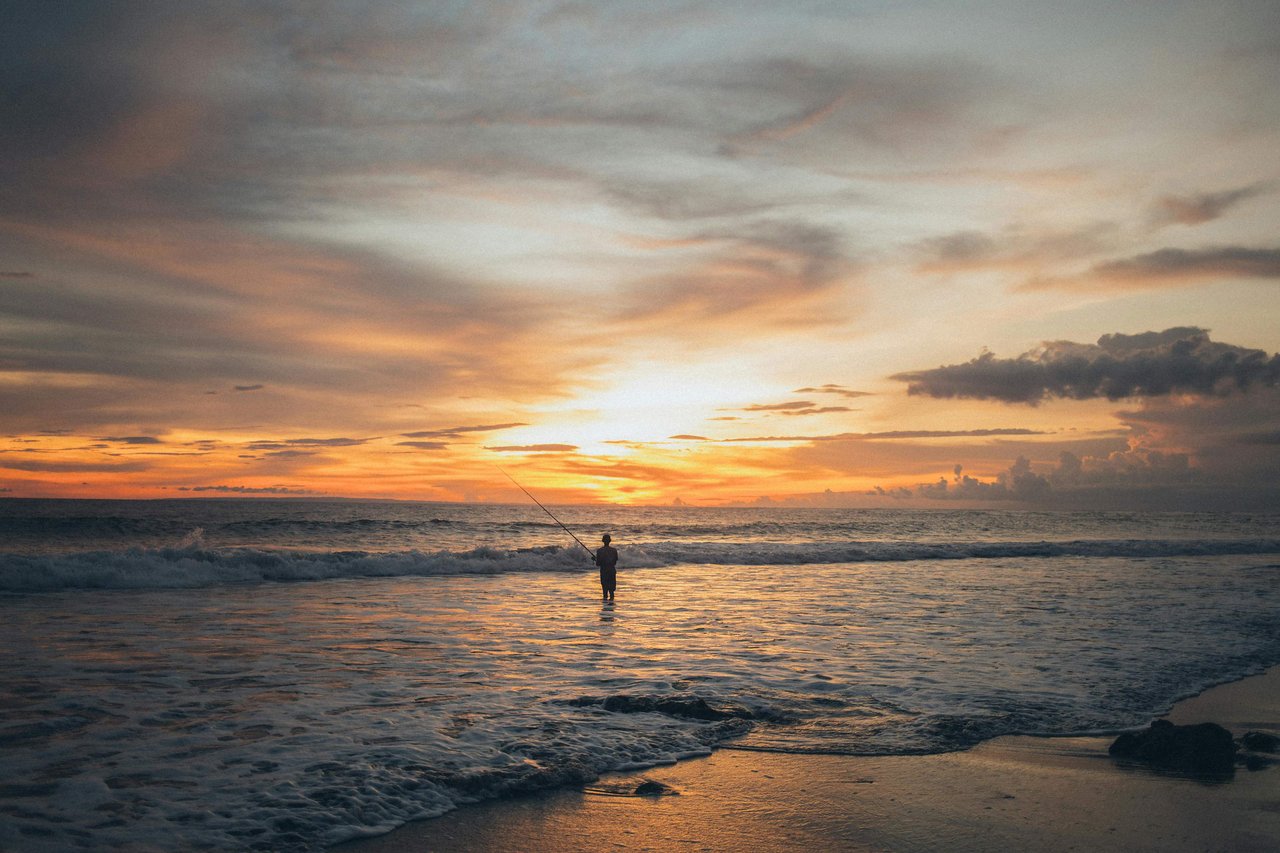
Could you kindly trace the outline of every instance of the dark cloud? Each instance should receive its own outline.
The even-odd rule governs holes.
[[[1269,431],[1243,433],[1235,438],[1236,444],[1245,445],[1280,446],[1280,430],[1271,430]]]
[[[1055,466],[1042,465],[1039,472],[1027,457],[1021,455],[1005,470],[988,481],[966,474],[961,464],[955,464],[951,477],[941,476],[935,481],[919,484],[915,488],[875,489],[872,494],[899,499],[914,498],[943,501],[1018,501],[1039,504],[1074,505],[1115,496],[1119,492],[1132,499],[1134,489],[1173,489],[1194,485],[1200,478],[1188,455],[1129,450],[1118,451],[1106,456],[1080,456],[1069,451],[1062,451]]]
[[[121,443],[131,445],[156,445],[165,443],[160,439],[153,436],[128,436],[116,437],[109,436],[96,439],[105,442]]]
[[[261,384],[254,384],[252,385],[237,385],[233,386],[233,390],[237,392],[249,392],[263,389],[265,386]]]
[[[704,436],[689,434],[677,434],[669,437],[670,440],[695,441],[706,441],[709,439]]]
[[[245,446],[252,450],[271,450],[292,447],[343,447],[364,445],[372,439],[357,439],[342,437],[333,438],[305,438],[251,442]]]
[[[318,451],[293,449],[283,449],[281,450],[274,450],[264,453],[265,457],[277,460],[286,460],[319,457]]]
[[[774,413],[789,416],[802,416],[853,411],[850,407],[842,406],[819,406],[810,401],[792,401],[783,403],[751,405],[740,410],[747,412],[759,412]]]
[[[0,271],[0,279],[10,279],[33,278],[34,274],[30,272],[20,271]]]
[[[1260,182],[1237,188],[1211,193],[1165,196],[1159,200],[1157,218],[1162,221],[1188,225],[1197,225],[1217,219],[1229,210],[1244,201],[1265,194],[1273,189],[1273,184]]]
[[[507,423],[474,425],[470,426],[461,426],[432,430],[412,432],[401,434],[407,438],[457,438],[467,433],[498,431],[528,425],[523,422],[509,422]]]
[[[1061,341],[1044,343],[1041,348],[1011,359],[1000,359],[989,351],[966,363],[897,374],[890,378],[908,383],[908,394],[947,398],[985,399],[1034,404],[1051,397],[1074,399],[1145,397],[1180,394],[1219,395],[1256,386],[1274,386],[1280,377],[1280,356],[1268,357],[1265,351],[1212,342],[1206,331],[1192,327],[1179,327],[1157,333],[1105,335],[1094,345]]]
[[[449,447],[448,443],[436,441],[404,441],[400,442],[396,442],[394,446],[401,446],[410,447],[421,450],[443,450]]]
[[[935,482],[922,484],[913,491],[905,489],[890,491],[878,488],[876,493],[892,497],[916,496],[936,500],[989,501],[1009,500],[1028,501],[1043,500],[1050,492],[1052,488],[1046,477],[1033,471],[1029,459],[1020,456],[1006,471],[999,474],[994,481],[987,482],[964,474],[962,465],[955,465],[952,480],[942,477]]]
[[[1170,456],[1189,453],[1204,478],[1218,487],[1241,490],[1280,483],[1280,452],[1268,440],[1280,422],[1280,386],[1267,388],[1255,387],[1246,395],[1145,398],[1136,409],[1119,412],[1118,416],[1130,431],[1130,456],[1155,452]]]
[[[12,459],[6,456],[0,455],[0,468],[36,472],[63,473],[126,473],[146,471],[151,468],[150,463],[140,461],[120,462],[43,461],[26,459]]]
[[[209,492],[239,494],[284,495],[316,495],[315,491],[307,489],[282,486],[256,487],[240,485],[233,486],[227,485],[210,485],[208,486],[178,487],[178,491],[195,492]]]
[[[484,449],[497,452],[570,452],[578,450],[578,446],[567,444],[536,444],[532,445],[512,446],[493,446]]]
[[[807,401],[793,401],[784,403],[768,404],[753,404],[742,409],[740,411],[757,412],[793,411],[798,410],[810,409],[814,407],[814,403]]]
[[[924,439],[941,438],[984,437],[1043,435],[1045,432],[1023,428],[994,428],[990,429],[958,430],[908,430],[856,433],[851,432],[827,435],[762,436],[721,439],[724,443],[753,442],[833,442]]]
[[[1125,281],[1154,281],[1214,277],[1280,278],[1280,249],[1260,249],[1230,246],[1197,250],[1166,248],[1150,253],[1096,265],[1091,271],[1094,276]]]

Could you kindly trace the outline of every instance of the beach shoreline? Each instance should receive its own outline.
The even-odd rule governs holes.
[[[440,817],[411,823],[385,835],[331,847],[340,853],[416,853],[420,851],[552,851],[601,850],[777,851],[794,849],[918,851],[929,850],[1272,850],[1280,839],[1280,764],[1249,771],[1239,767],[1229,780],[1204,780],[1114,761],[1106,752],[1112,737],[1038,737],[1014,735],[995,738],[967,751],[933,755],[863,757],[774,753],[721,748],[711,756],[636,772],[611,774],[584,788],[552,791],[464,806]],[[1217,686],[1177,703],[1165,717],[1178,724],[1217,722],[1237,737],[1252,730],[1280,734],[1280,665],[1258,675]],[[676,793],[663,796],[628,796],[641,781],[659,782]]]

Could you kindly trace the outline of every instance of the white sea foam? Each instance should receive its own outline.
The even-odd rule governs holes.
[[[343,578],[401,577],[590,570],[589,558],[580,548],[554,545],[513,550],[484,547],[458,551],[419,552],[305,551],[286,549],[232,548],[214,549],[188,544],[174,548],[25,555],[0,553],[0,591],[25,592],[77,589],[197,588],[231,584],[310,581]],[[663,541],[634,543],[627,548],[623,566],[628,569],[681,565],[805,565],[932,560],[1083,557],[1166,557],[1280,554],[1280,539],[1256,537],[1245,539],[1153,539],[968,542],[862,541],[812,543]]]

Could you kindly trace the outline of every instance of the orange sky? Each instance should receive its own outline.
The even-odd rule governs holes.
[[[0,495],[20,497],[161,497],[307,495],[447,500],[522,500],[498,466],[552,501],[929,505],[1250,507],[1274,501],[1280,468],[1280,243],[1280,95],[1280,10],[1271,3],[1081,4],[648,4],[506,3],[317,6],[304,17],[267,5],[17,4],[1,35],[0,122]]]

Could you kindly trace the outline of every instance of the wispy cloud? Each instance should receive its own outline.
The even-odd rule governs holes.
[[[458,438],[467,433],[489,432],[509,429],[529,425],[523,422],[510,422],[506,423],[488,424],[450,427],[439,429],[403,433],[403,437],[416,439],[427,438]]]
[[[98,441],[124,444],[131,445],[158,445],[164,443],[162,439],[152,436],[108,436],[97,438]]]
[[[96,462],[92,461],[15,459],[8,455],[0,454],[0,468],[22,471],[68,473],[134,473],[148,470],[152,467],[151,463],[140,461],[112,462]]]
[[[1057,289],[1094,291],[1101,289],[1142,289],[1212,282],[1217,280],[1237,278],[1254,279],[1280,279],[1280,249],[1226,246],[1200,249],[1164,248],[1156,251],[1095,264],[1086,273],[1058,276],[1033,276],[1021,286],[1026,291]]]
[[[1157,204],[1157,220],[1185,225],[1198,225],[1217,219],[1242,202],[1266,194],[1274,189],[1274,183],[1260,182],[1245,186],[1217,192],[1163,196]]]
[[[178,486],[178,491],[198,493],[207,492],[230,494],[300,496],[313,495],[318,494],[311,489],[283,486],[268,486],[260,487],[241,485],[209,485],[205,486]]]
[[[903,430],[876,432],[851,432],[823,435],[757,436],[728,438],[718,440],[725,443],[818,442],[878,441],[889,440],[910,440],[940,438],[1019,436],[1044,435],[1043,431],[1024,428],[990,428],[988,429],[956,430]]]
[[[771,404],[754,404],[743,408],[739,411],[754,412],[784,412],[804,410],[814,408],[815,404],[809,401],[790,401],[787,402]]]
[[[313,438],[309,437],[277,440],[269,440],[252,442],[246,445],[247,449],[256,450],[276,450],[291,447],[346,447],[359,446],[367,443],[372,439],[364,438],[359,439],[343,437],[323,438]]]
[[[999,233],[991,233],[973,230],[958,231],[927,238],[909,247],[908,254],[917,271],[932,274],[951,274],[982,270],[998,270],[1035,276],[1048,274],[1041,271],[1057,269],[1088,257],[1112,250],[1121,241],[1122,229],[1113,222],[1093,222],[1079,227],[1063,230],[1014,225]]]
[[[1280,278],[1280,249],[1260,249],[1241,247],[1221,247],[1196,250],[1168,248],[1130,258],[1107,262],[1094,267],[1091,274],[1104,280],[1126,282],[1160,281],[1216,277]]]
[[[800,394],[817,393],[823,393],[836,395],[851,399],[869,396],[875,396],[870,392],[853,390],[841,385],[829,383],[820,386],[795,389],[792,393]]]

